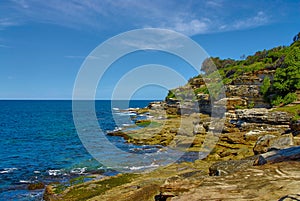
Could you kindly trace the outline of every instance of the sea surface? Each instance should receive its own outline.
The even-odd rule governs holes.
[[[74,125],[72,111],[72,101],[45,101],[13,100],[2,100],[0,103],[0,134],[1,138],[0,143],[0,200],[41,200],[43,190],[31,191],[27,190],[28,184],[40,181],[46,184],[57,181],[61,182],[69,179],[72,177],[97,171],[106,174],[113,174],[114,170],[109,170],[91,156],[82,144],[78,136]],[[111,101],[96,101],[95,106],[100,128],[104,131],[114,130],[116,126],[116,118],[118,124],[123,121],[124,125],[132,124],[128,117],[127,113],[119,110],[128,107],[145,107],[151,101],[135,101],[125,102],[114,102],[112,107]],[[139,146],[124,143],[124,140],[120,137],[113,137],[107,136],[111,142],[125,150],[139,150]],[[102,155],[105,156],[109,155],[109,150],[103,150]],[[142,167],[127,167],[133,169]]]

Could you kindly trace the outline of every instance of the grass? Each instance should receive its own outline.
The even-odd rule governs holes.
[[[56,184],[56,186],[54,192],[57,194],[61,193],[66,189],[71,186],[72,186],[84,183],[87,178],[95,178],[92,176],[78,176],[80,177],[76,177],[69,180],[70,181],[66,183],[62,183]]]
[[[144,121],[137,122],[136,125],[140,127],[152,127],[154,128],[159,127],[163,124],[158,122],[147,120],[142,120]]]
[[[62,197],[62,200],[75,201],[83,201],[99,195],[103,194],[108,190],[115,187],[131,182],[134,178],[138,177],[138,174],[128,173],[126,174],[122,174],[92,183],[82,183],[84,184],[74,186],[68,189]]]
[[[273,111],[280,111],[287,112],[293,115],[293,119],[292,119],[293,121],[300,120],[300,105],[296,105],[292,106],[286,106],[277,108]]]

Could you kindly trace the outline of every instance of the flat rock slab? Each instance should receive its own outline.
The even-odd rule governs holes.
[[[290,161],[288,162],[284,162],[273,164],[268,164],[261,166],[254,166],[241,170],[230,175],[208,177],[199,182],[199,185],[191,190],[171,199],[173,201],[210,200],[208,201],[233,200],[256,200],[263,200],[267,201],[272,200],[279,200],[288,195],[297,195],[300,191],[300,161]]]

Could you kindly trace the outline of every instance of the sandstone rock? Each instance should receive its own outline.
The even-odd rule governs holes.
[[[269,135],[261,136],[256,143],[253,149],[253,150],[255,154],[259,154],[267,152],[273,149],[281,149],[289,147],[294,145],[293,138],[294,137],[290,134],[286,134],[277,137],[273,135]]]
[[[230,144],[245,144],[246,142],[243,137],[243,133],[239,132],[233,132],[231,133],[224,133],[219,136],[220,141],[226,142]]]
[[[226,106],[226,109],[229,110],[234,110],[238,107],[247,107],[247,99],[239,97],[227,97],[229,98],[224,98],[220,100],[215,103],[217,105],[222,105]]]
[[[253,130],[257,130],[265,132],[277,132],[278,134],[283,133],[288,130],[289,130],[289,125],[285,124],[277,124],[279,125],[264,123],[252,123],[240,121],[239,120],[238,125],[239,129],[242,131],[248,131],[246,132]]]
[[[161,102],[152,102],[148,104],[148,108],[154,110],[163,110],[165,106],[165,103]]]
[[[257,157],[250,157],[248,158],[243,160],[239,160],[221,161],[217,162],[212,165],[209,169],[209,175],[212,176],[221,176],[230,174],[237,171],[242,170],[249,167],[253,166],[253,164],[255,160]]]
[[[247,85],[244,84],[240,85],[227,85],[225,86],[226,90],[226,96],[229,97],[235,96],[244,97],[250,97],[248,96],[255,97],[259,97],[260,93],[260,91],[259,93],[260,87],[257,85]]]
[[[253,166],[242,169],[239,171],[229,175],[214,177],[208,177],[199,181],[197,186],[189,191],[181,194],[171,199],[173,201],[178,201],[211,200],[215,201],[224,200],[244,200],[263,201],[278,200],[286,195],[299,194],[300,178],[300,162],[291,161],[293,162],[285,162],[274,164],[267,164],[263,166]]]
[[[267,134],[265,131],[257,130],[250,130],[250,131],[244,134],[244,136],[243,136],[246,141],[251,141],[249,140],[253,141],[257,141],[259,137],[260,137]]]
[[[263,108],[255,108],[251,109],[237,110],[236,111],[237,118],[243,121],[250,123],[256,123],[275,124],[275,125],[282,124],[289,125],[292,117],[289,113],[277,111],[276,112]]]

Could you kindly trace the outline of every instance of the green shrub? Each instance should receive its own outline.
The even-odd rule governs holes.
[[[171,90],[170,89],[166,98],[168,99],[169,98],[175,98],[175,95],[173,91]]]
[[[289,93],[283,98],[283,102],[285,105],[293,102],[296,100],[297,100],[297,94],[293,93]]]
[[[265,96],[267,93],[271,85],[270,79],[267,75],[264,79],[262,84],[260,88],[260,93]]]
[[[271,104],[277,106],[281,104],[282,102],[283,104],[283,98],[280,96],[278,95],[276,96],[272,99]]]

